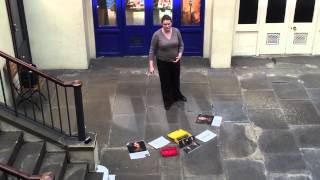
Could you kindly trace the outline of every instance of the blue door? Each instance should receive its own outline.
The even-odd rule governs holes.
[[[170,15],[173,19],[173,26],[179,28],[182,34],[185,44],[185,51],[183,55],[202,56],[203,50],[204,4],[204,0],[93,0],[93,7],[95,31],[96,49],[97,57],[102,56],[116,56],[139,55],[147,55],[149,49],[152,33],[161,27],[160,22],[161,17],[166,14]]]

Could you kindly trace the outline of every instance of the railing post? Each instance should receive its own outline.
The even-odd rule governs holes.
[[[77,80],[73,82],[74,92],[75,103],[76,113],[77,123],[78,133],[78,137],[80,141],[84,141],[86,137],[85,129],[84,118],[83,106],[82,95],[81,86],[82,88],[82,82],[78,80]]]

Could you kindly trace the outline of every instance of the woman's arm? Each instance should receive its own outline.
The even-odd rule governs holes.
[[[180,32],[177,28],[176,30],[178,38],[178,43],[179,47],[178,48],[178,55],[176,56],[176,60],[172,62],[176,62],[180,61],[181,58],[184,50],[184,43]]]
[[[152,38],[149,51],[149,73],[152,74],[153,74],[155,70],[154,68],[154,64],[155,54],[157,50],[158,38],[158,37],[156,33],[157,31],[153,34]]]

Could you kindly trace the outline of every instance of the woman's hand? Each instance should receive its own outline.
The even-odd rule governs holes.
[[[179,62],[182,56],[182,53],[179,53],[178,56],[177,56],[175,61],[172,62],[175,63]]]
[[[155,70],[154,68],[153,61],[150,60],[149,63],[149,74],[154,74]]]

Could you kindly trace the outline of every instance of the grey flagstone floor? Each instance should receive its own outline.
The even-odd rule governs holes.
[[[158,75],[147,76],[147,57],[140,57],[99,58],[91,61],[89,70],[67,70],[49,71],[54,75],[64,80],[81,79],[84,85],[83,91],[86,127],[88,131],[94,131],[98,133],[99,148],[101,164],[106,166],[112,174],[117,174],[116,180],[225,180],[320,180],[320,117],[320,57],[297,56],[295,57],[280,57],[273,60],[266,58],[242,57],[233,57],[232,62],[232,68],[222,69],[210,69],[208,60],[196,57],[186,57],[182,59],[181,74],[181,90],[188,100],[186,103],[178,102],[168,111],[164,111]],[[151,156],[144,159],[130,160],[125,144],[130,141],[141,140],[148,142],[160,136],[164,136],[168,133],[179,128],[184,129],[195,135],[207,129],[217,133],[218,137],[208,143],[201,143],[201,147],[190,154],[185,154],[181,151],[180,155],[176,157],[164,158],[155,150],[148,146]],[[196,116],[200,113],[212,114],[212,106],[215,114],[223,117],[224,122],[220,128],[195,123]]]

